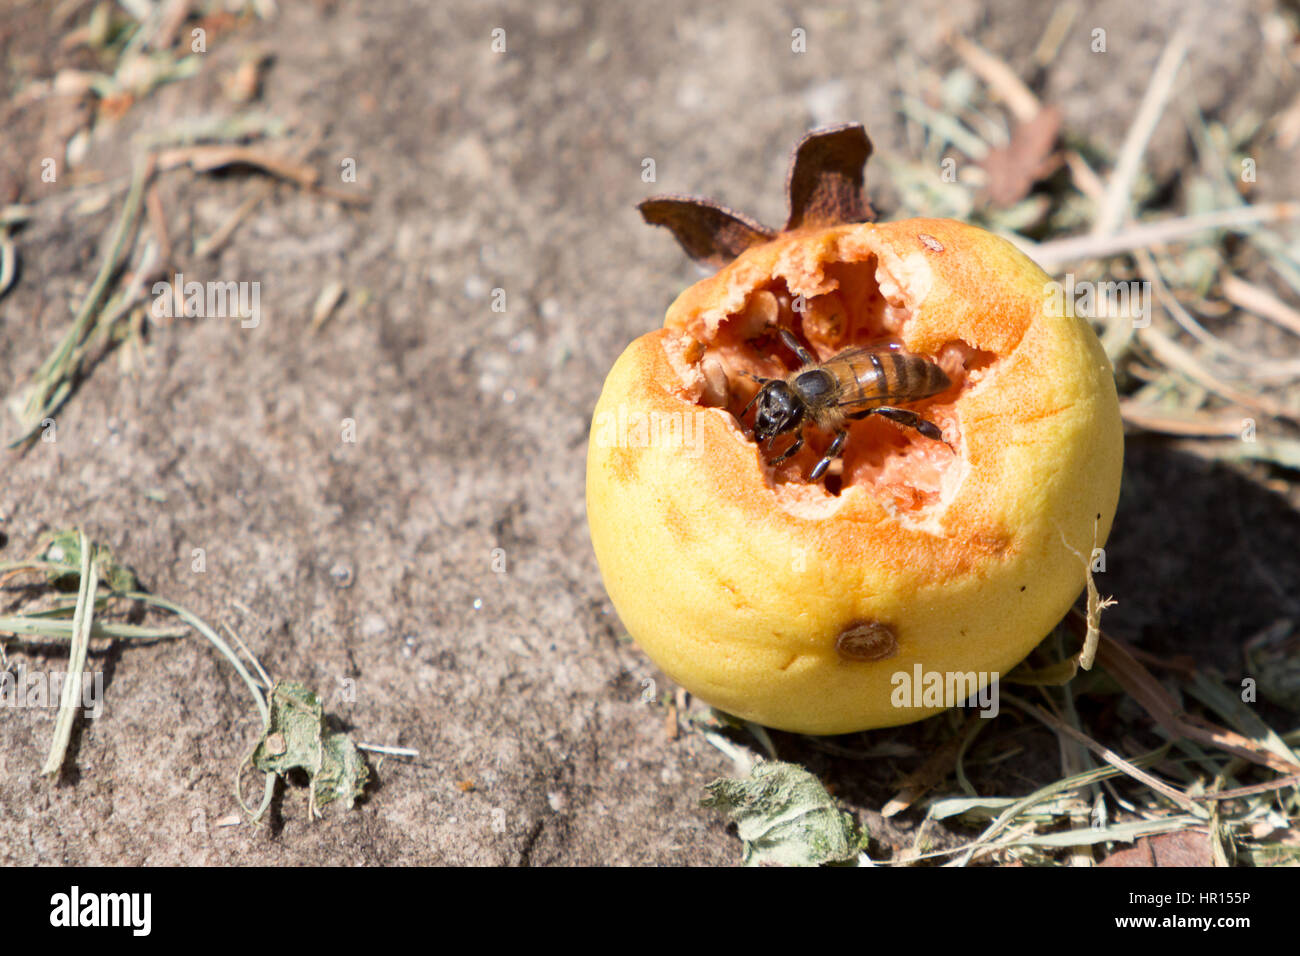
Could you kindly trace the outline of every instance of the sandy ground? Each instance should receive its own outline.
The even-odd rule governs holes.
[[[1016,65],[1024,64],[1048,17],[1037,3],[906,2],[847,12],[816,6],[582,3],[375,3],[282,3],[276,17],[214,37],[196,78],[167,86],[94,133],[81,167],[116,182],[130,171],[134,138],[198,115],[235,113],[220,84],[253,50],[272,54],[258,107],[319,142],[310,162],[330,177],[353,158],[365,208],[278,185],[215,256],[192,253],[264,180],[246,172],[210,176],[179,170],[158,177],[161,205],[186,278],[260,283],[262,319],[255,329],[224,318],[181,320],[153,329],[136,375],[123,374],[117,352],[102,360],[57,420],[57,441],[0,456],[4,561],[27,554],[46,530],[80,524],[136,570],[148,588],[238,631],[272,674],[312,684],[359,741],[415,748],[418,758],[371,758],[377,782],[357,809],[310,822],[303,786],[282,790],[267,826],[217,826],[234,811],[231,777],[259,725],[234,672],[200,639],[96,653],[108,701],[103,715],[80,726],[61,782],[40,779],[54,711],[27,709],[0,713],[0,864],[735,864],[740,843],[717,813],[697,807],[705,782],[731,771],[731,762],[696,733],[668,734],[665,709],[640,702],[643,679],[667,683],[629,641],[605,597],[587,536],[582,492],[588,420],[605,373],[628,341],[659,324],[666,304],[699,274],[665,233],[642,225],[634,204],[654,192],[709,194],[775,225],[784,218],[782,183],[790,145],[811,125],[862,120],[881,154],[905,150],[895,96],[909,62],[954,62],[941,31],[957,28]],[[1247,636],[1295,610],[1300,520],[1277,490],[1152,441],[1133,441],[1105,585],[1121,602],[1106,620],[1113,632],[1157,651],[1191,650],[1232,675]],[[94,215],[73,209],[74,184],[32,181],[49,123],[30,112],[29,136],[3,146],[7,181],[38,213],[21,235],[22,275],[0,305],[0,392],[11,395],[62,334],[95,269],[122,192]],[[1117,150],[1180,2],[1089,4],[1042,90],[1076,127]],[[883,822],[876,811],[950,725],[942,719],[826,745],[775,734],[782,755],[806,763],[877,833],[881,852],[911,842],[919,814]],[[1195,85],[1204,110],[1224,110],[1227,95],[1269,110],[1275,96],[1244,49],[1266,4],[1241,4],[1231,30],[1197,39]],[[57,47],[55,28],[25,6],[22,37],[7,33],[8,83],[41,70],[39,50]],[[1028,727],[1006,786],[1016,788],[1056,760],[1051,734]],[[1185,161],[1188,147],[1173,122],[1160,126],[1150,154],[1158,173]],[[307,328],[318,293],[336,278],[348,295],[319,333]],[[10,648],[17,667],[60,668],[55,648]],[[1107,25],[1115,54],[1102,66],[1086,49],[1090,23]],[[875,166],[868,175],[877,208],[890,209],[887,173]],[[807,53],[791,53],[792,28],[807,29]],[[657,183],[642,182],[643,159],[655,159]],[[1261,198],[1280,198],[1290,187],[1261,184]],[[492,51],[493,29],[505,29],[506,52]],[[355,700],[338,693],[343,678],[355,679]]]

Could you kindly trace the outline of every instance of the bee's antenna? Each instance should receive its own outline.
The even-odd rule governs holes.
[[[738,417],[742,419],[748,411],[755,403],[763,392],[763,388],[761,388],[756,391],[754,395],[744,408]],[[756,379],[765,385],[768,380],[764,379]]]

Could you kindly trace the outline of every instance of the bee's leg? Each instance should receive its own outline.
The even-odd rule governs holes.
[[[816,358],[809,353],[799,342],[795,336],[787,330],[781,329],[780,334],[785,343],[798,357],[805,365],[814,365],[818,364]]]
[[[912,411],[888,406],[882,406],[871,409],[867,414],[878,414],[900,425],[914,429],[926,437],[943,443],[952,449],[951,445],[944,439],[938,426]]]
[[[794,443],[783,453],[775,459],[769,461],[769,465],[778,465],[791,457],[801,449],[804,443],[804,438],[801,431]]]
[[[847,439],[847,431],[840,430],[826,451],[824,456],[811,472],[810,481],[817,481],[827,469],[834,459],[838,457]]]

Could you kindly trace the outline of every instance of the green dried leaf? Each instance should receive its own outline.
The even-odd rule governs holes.
[[[368,770],[360,753],[345,733],[329,732],[325,723],[323,706],[318,695],[301,683],[281,680],[272,690],[270,724],[253,753],[252,762],[258,770],[275,773],[284,778],[292,769],[301,768],[310,777],[312,809],[341,798],[348,810],[363,791],[368,778]]]
[[[80,578],[81,550],[79,532],[74,529],[65,529],[50,534],[42,554],[44,560],[61,565],[60,569],[47,571],[49,583],[53,585]],[[136,577],[132,571],[117,562],[110,549],[106,545],[92,544],[92,560],[99,565],[101,579],[114,592],[125,592],[137,590],[138,585]]]
[[[701,801],[701,806],[721,809],[735,821],[744,846],[743,865],[813,866],[857,861],[860,851],[860,839],[853,818],[840,810],[817,778],[803,768],[793,764],[773,761],[758,764],[746,779],[720,779],[706,785],[708,796]]]

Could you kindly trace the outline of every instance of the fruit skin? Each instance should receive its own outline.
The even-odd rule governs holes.
[[[1108,535],[1118,498],[1123,452],[1122,424],[1110,365],[1088,322],[1047,306],[1048,276],[1007,242],[984,231],[950,220],[919,219],[788,232],[746,251],[723,270],[687,289],[669,309],[664,327],[634,340],[610,371],[595,412],[587,465],[587,508],[592,541],[609,596],[632,637],[667,675],[707,703],[740,717],[786,731],[831,735],[907,723],[943,708],[893,705],[895,673],[1007,673],[1058,623],[1083,587],[1088,556]],[[998,355],[998,365],[957,399],[962,461],[949,468],[947,501],[920,521],[895,518],[867,489],[849,486],[834,499],[818,486],[771,485],[758,450],[729,412],[696,404],[704,374],[693,365],[693,338],[709,338],[723,316],[742,309],[749,290],[780,275],[795,294],[816,295],[836,287],[826,264],[874,256],[884,297],[912,311],[900,334],[906,350],[932,354],[953,339]],[[848,627],[874,622],[886,624],[898,638],[895,655],[875,662],[845,660],[835,642]],[[636,415],[685,413],[692,447],[622,435],[615,424]]]

